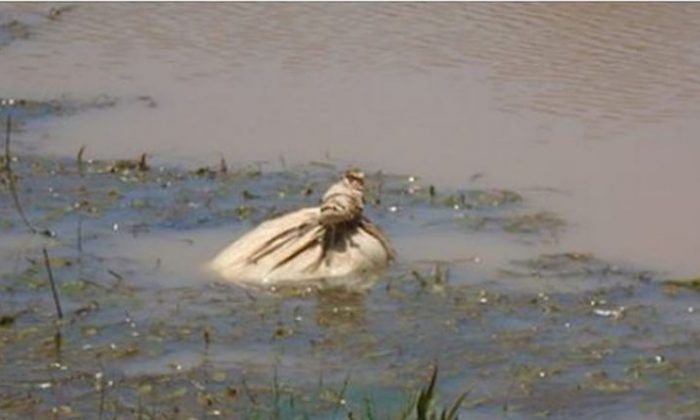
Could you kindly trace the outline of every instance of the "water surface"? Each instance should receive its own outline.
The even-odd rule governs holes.
[[[700,248],[700,235],[693,227],[700,201],[692,191],[700,178],[694,159],[699,153],[697,114],[700,106],[700,10],[693,4],[341,4],[83,5],[63,11],[53,20],[42,19],[50,5],[5,4],[0,10],[5,18],[20,18],[30,22],[29,36],[2,47],[1,71],[5,96],[52,98],[62,95],[88,99],[104,93],[120,99],[120,106],[108,113],[94,112],[48,123],[20,140],[42,152],[72,156],[83,143],[97,156],[118,157],[147,152],[161,159],[205,163],[225,157],[230,161],[303,162],[328,156],[368,168],[416,174],[440,185],[465,186],[473,173],[484,173],[483,183],[515,188],[550,187],[566,193],[545,198],[546,203],[564,213],[574,226],[561,243],[568,248],[591,249],[612,257],[660,266],[685,276],[700,271],[694,249]],[[148,96],[154,103],[135,100],[139,96]]]
[[[32,221],[57,231],[57,240],[26,235],[6,192],[2,192],[0,252],[4,276],[2,312],[13,320],[0,345],[4,358],[22,366],[4,377],[28,376],[22,386],[34,390],[52,376],[44,353],[22,358],[22,348],[36,348],[53,313],[38,258],[42,246],[72,264],[56,270],[67,291],[88,288],[67,298],[67,311],[79,311],[97,300],[103,309],[67,327],[64,358],[73,376],[82,360],[91,376],[98,370],[117,382],[108,412],[135,414],[140,396],[158,414],[171,407],[144,385],[193,397],[209,367],[228,376],[208,390],[226,395],[229,379],[244,396],[239,377],[249,377],[254,395],[268,398],[273,364],[290,387],[287,396],[323,376],[338,390],[352,361],[354,402],[370,389],[392,401],[402,388],[416,389],[438,342],[449,396],[474,386],[471,415],[502,415],[504,407],[524,415],[692,415],[698,324],[693,291],[662,283],[667,278],[699,276],[700,232],[697,227],[700,142],[700,8],[693,4],[89,4],[0,4],[0,97],[45,101],[33,108],[14,109],[19,128],[13,135],[13,150],[20,155],[21,195]],[[379,183],[381,169],[395,188],[367,210],[393,237],[402,259],[366,298],[339,296],[252,299],[242,291],[216,284],[199,270],[201,263],[231,239],[272,213],[311,204],[340,170],[350,165],[362,166]],[[148,153],[152,169],[144,179],[136,172],[101,173],[110,163],[97,163],[87,178],[76,177],[74,157],[83,144],[86,159],[124,159]],[[76,210],[67,210],[81,197],[80,184],[99,212],[84,214],[85,259],[76,260]],[[492,207],[460,198],[460,194],[491,189],[516,191],[523,200]],[[263,176],[206,178],[190,171],[207,165],[215,168],[223,157],[233,171],[261,167]],[[40,407],[12,412],[39,415],[67,400],[58,392],[39,390]],[[94,402],[92,378],[68,388]],[[206,328],[216,337],[202,362],[201,330]],[[334,169],[292,169],[311,161],[332,162]],[[0,383],[4,398],[20,395],[10,379]],[[78,283],[84,277],[109,286],[108,293]],[[519,216],[553,214],[524,227]],[[52,163],[24,161],[26,154],[51,158]],[[240,197],[245,188],[261,196],[251,202]],[[426,194],[430,183],[438,189],[435,203]],[[251,400],[238,398],[236,407],[257,405]],[[448,285],[438,273],[449,266]],[[312,184],[311,196],[299,193]],[[387,372],[378,382],[375,371]]]

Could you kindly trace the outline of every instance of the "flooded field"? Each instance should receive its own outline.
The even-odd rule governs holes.
[[[692,417],[700,415],[699,231],[695,218],[700,211],[697,133],[700,129],[700,8],[691,4],[77,4],[1,4],[0,15],[0,113],[4,146],[6,116],[12,115],[11,148],[2,154],[0,184],[0,418],[198,418],[239,416],[254,418],[409,418],[453,408],[462,418],[521,417]],[[368,176],[367,214],[392,237],[400,259],[365,290],[246,290],[211,277],[200,267],[226,244],[270,216],[317,203],[325,190],[349,165],[362,167]],[[429,386],[434,366],[438,366],[435,390]]]

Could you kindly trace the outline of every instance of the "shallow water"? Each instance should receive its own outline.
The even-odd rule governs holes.
[[[657,416],[696,413],[697,343],[700,324],[696,311],[697,292],[690,282],[668,282],[664,274],[597,258],[590,254],[562,252],[553,240],[566,226],[533,208],[528,191],[477,190],[429,192],[429,188],[407,176],[370,174],[367,215],[387,230],[401,252],[399,262],[376,279],[371,290],[285,290],[274,293],[245,289],[216,281],[200,265],[229,240],[271,214],[319,201],[323,188],[337,178],[338,169],[314,165],[263,173],[244,167],[223,172],[160,167],[138,170],[124,162],[74,160],[21,156],[12,164],[27,217],[40,231],[50,227],[55,237],[27,234],[8,198],[0,208],[1,254],[0,353],[5,361],[0,369],[0,409],[9,417],[43,416],[53,411],[78,416],[158,416],[185,415],[318,416],[366,412],[379,417],[398,415],[426,383],[430,363],[440,363],[439,394],[443,405],[465,390],[471,390],[460,413],[478,417],[513,415]],[[66,320],[56,324],[41,248],[47,248]],[[478,256],[438,249],[462,238],[481,251]],[[503,247],[512,251],[510,260],[496,256]],[[55,345],[55,332],[61,332],[61,346]]]
[[[692,4],[85,4],[68,7],[40,4],[0,4],[0,25],[0,97],[41,101],[14,107],[18,130],[12,134],[22,201],[36,227],[54,229],[56,238],[27,235],[2,184],[0,214],[1,303],[0,356],[3,361],[0,410],[15,415],[42,415],[53,408],[89,413],[165,415],[174,405],[193,416],[241,411],[272,416],[271,407],[288,415],[366,412],[365,397],[372,394],[377,417],[398,411],[427,380],[427,365],[438,356],[443,403],[472,387],[464,415],[636,416],[697,415],[697,288],[665,283],[669,278],[698,276],[700,239],[694,218],[700,213],[697,113],[700,107],[700,9]],[[381,200],[368,208],[371,218],[390,233],[402,259],[365,295],[294,293],[290,296],[256,295],[214,281],[199,268],[222,246],[269,215],[315,203],[325,187],[349,164],[369,171],[373,195],[382,181]],[[63,325],[64,346],[57,357],[51,346],[53,308],[41,259],[41,246],[49,247],[70,322]],[[73,159],[83,144],[85,160],[135,157],[148,152],[150,172],[110,162],[89,163],[82,178]],[[522,199],[503,203],[491,188],[514,190]],[[338,395],[348,374],[347,406],[338,406]],[[95,384],[97,372],[115,383],[104,388]],[[231,169],[227,175],[215,171],[223,156]],[[82,253],[78,252],[77,223],[81,223]],[[203,344],[202,331],[211,331],[210,344]],[[65,370],[50,363],[61,356]],[[428,185],[438,190],[431,204]],[[313,160],[325,164],[298,167]]]

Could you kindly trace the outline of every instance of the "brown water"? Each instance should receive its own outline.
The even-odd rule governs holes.
[[[600,256],[668,270],[679,276],[699,274],[700,231],[694,218],[700,213],[699,170],[700,142],[700,7],[693,4],[81,4],[50,21],[42,17],[52,6],[44,4],[1,4],[0,14],[32,21],[29,37],[1,47],[0,76],[4,95],[43,99],[65,95],[80,99],[105,94],[119,99],[117,108],[46,121],[16,139],[42,153],[73,156],[82,144],[89,146],[86,154],[103,158],[133,156],[145,151],[162,160],[196,164],[217,162],[222,155],[230,162],[264,161],[274,165],[332,158],[372,169],[415,174],[440,186],[469,186],[472,174],[484,173],[476,185],[518,189],[545,188],[558,192],[536,194],[543,207],[558,211],[571,226],[556,245],[558,249],[592,251]],[[133,98],[148,95],[157,103],[152,108]],[[485,252],[466,244],[459,255]]]

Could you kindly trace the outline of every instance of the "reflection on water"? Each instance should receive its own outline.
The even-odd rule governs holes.
[[[418,174],[440,185],[464,186],[474,173],[485,173],[481,184],[515,188],[548,187],[566,192],[541,197],[546,206],[560,211],[573,226],[558,245],[689,274],[700,272],[695,251],[700,245],[694,218],[700,213],[700,198],[693,192],[700,177],[694,157],[700,155],[697,113],[700,107],[700,9],[694,4],[412,4],[82,4],[48,20],[44,16],[51,6],[39,4],[2,4],[1,18],[28,21],[29,36],[0,46],[0,70],[6,95],[44,99],[66,94],[80,99],[104,94],[126,99],[115,109],[90,111],[64,119],[42,121],[17,138],[40,151],[72,156],[83,143],[91,155],[102,157],[133,156],[145,151],[164,159],[196,164],[218,161],[221,155],[232,161],[299,162],[330,157],[369,168]],[[151,108],[125,100],[143,95],[153,97],[156,106]]]

